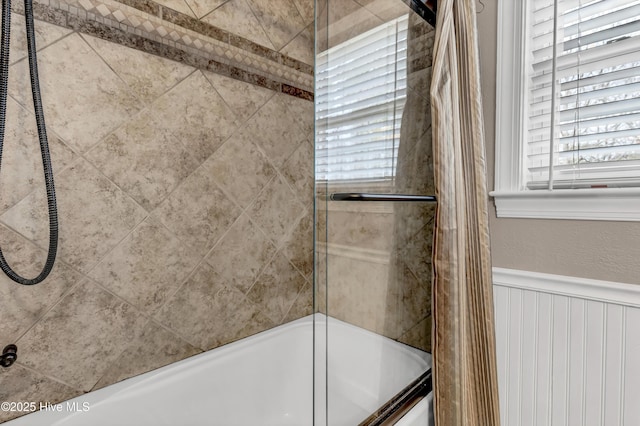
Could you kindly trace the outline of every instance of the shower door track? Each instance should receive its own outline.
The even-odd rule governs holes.
[[[432,376],[431,369],[429,369],[382,406],[374,413],[357,426],[389,426],[394,424],[421,400],[429,394],[432,390]]]

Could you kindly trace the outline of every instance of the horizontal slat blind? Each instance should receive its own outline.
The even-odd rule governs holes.
[[[640,180],[640,0],[557,0],[556,68],[553,82],[554,0],[530,1],[529,36],[529,88],[526,163],[526,184],[529,189],[548,188],[551,168],[554,188],[602,186],[636,186]],[[551,108],[555,108],[555,122],[551,123]],[[552,84],[555,84],[556,99],[552,99]],[[554,155],[550,154],[552,136]]]
[[[332,181],[353,181],[357,180],[376,181],[393,180],[395,172],[402,114],[406,96],[406,70],[408,17],[404,16],[374,29],[326,51],[319,55],[316,61],[316,117],[317,121],[316,166],[316,179]]]

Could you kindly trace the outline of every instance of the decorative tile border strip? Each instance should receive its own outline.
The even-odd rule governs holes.
[[[313,100],[313,67],[296,60],[158,4],[150,0],[36,0],[34,10],[35,18],[57,25],[163,57],[185,63],[200,69],[204,69],[304,99]],[[16,12],[23,13],[22,5],[16,3],[13,7]],[[189,29],[178,24],[186,24]]]

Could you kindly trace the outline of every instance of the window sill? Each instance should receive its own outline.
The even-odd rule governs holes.
[[[640,221],[640,188],[599,188],[593,189],[540,190],[512,192],[494,191],[490,193],[495,202],[498,217],[513,218],[525,218],[614,221]]]

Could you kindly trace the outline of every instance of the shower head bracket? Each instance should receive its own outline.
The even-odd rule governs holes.
[[[11,366],[17,359],[17,346],[14,344],[10,344],[5,346],[0,357],[0,366],[7,368]]]

